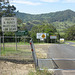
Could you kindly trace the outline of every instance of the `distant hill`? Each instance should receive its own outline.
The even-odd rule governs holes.
[[[64,10],[66,11],[61,11],[57,12],[44,14],[34,15],[24,13],[16,12],[17,19],[18,18],[19,18],[23,20],[23,22],[25,22],[35,20],[41,20],[42,21],[47,20],[50,24],[50,22],[54,22],[59,21],[59,22],[68,21],[72,21],[72,20],[75,16],[75,12],[71,10]]]
[[[57,30],[62,31],[62,29],[64,29],[70,27],[70,26],[75,24],[75,12],[71,10],[67,9],[69,10],[55,12],[51,13],[44,14],[34,15],[24,13],[16,12],[17,19],[18,18],[19,18],[25,23],[29,26],[28,27],[30,26],[30,29],[28,30],[30,30],[32,26],[40,24],[40,26],[42,22],[52,23],[57,29]]]

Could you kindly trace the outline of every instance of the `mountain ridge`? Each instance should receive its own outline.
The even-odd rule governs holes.
[[[75,12],[69,9],[64,11],[59,11],[51,13],[43,14],[35,15],[24,13],[16,12],[17,19],[18,18],[19,18],[23,20],[23,22],[26,22],[34,20],[41,20],[42,21],[50,19],[52,21],[47,21],[50,22],[61,21],[69,19],[67,18],[72,19],[70,18],[75,17]],[[53,21],[53,19],[54,19],[54,20]],[[59,19],[60,19],[60,20],[59,21]]]
[[[66,28],[68,28],[73,25],[75,25],[75,12],[69,9],[68,10],[60,11],[55,12],[51,13],[44,14],[34,15],[24,13],[16,12],[17,19],[18,18],[20,18],[23,22],[24,23],[25,23],[29,31],[30,29],[31,31],[31,28],[35,25],[42,25],[43,21],[44,23],[48,23],[51,24],[56,27],[57,30],[62,31]]]

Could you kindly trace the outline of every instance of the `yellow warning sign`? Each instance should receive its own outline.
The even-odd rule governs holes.
[[[45,35],[43,33],[42,38],[45,38]]]

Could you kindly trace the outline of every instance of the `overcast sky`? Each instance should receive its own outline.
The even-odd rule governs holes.
[[[15,6],[17,9],[18,10],[20,11],[18,12],[22,12],[32,14],[37,14],[48,13],[53,12],[60,11],[68,9],[70,9],[74,11],[75,11],[75,0],[10,0],[10,4]]]

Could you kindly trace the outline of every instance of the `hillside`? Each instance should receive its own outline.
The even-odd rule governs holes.
[[[62,31],[62,30],[71,26],[75,24],[75,12],[71,10],[64,10],[66,11],[61,11],[50,13],[45,14],[33,15],[24,13],[16,12],[17,19],[18,18],[19,18],[24,22],[22,23],[26,23],[26,24],[29,29],[29,31],[32,27],[32,26],[40,24],[41,26],[42,22],[45,22],[53,24],[57,29],[57,30]]]

